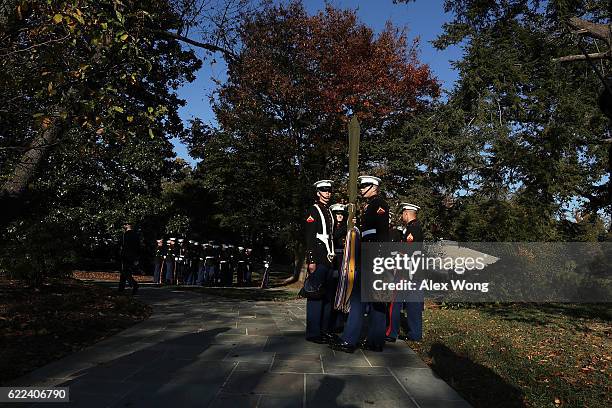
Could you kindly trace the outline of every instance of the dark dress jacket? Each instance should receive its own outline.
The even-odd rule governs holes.
[[[324,264],[331,267],[333,257],[327,255],[334,255],[333,230],[334,221],[329,207],[320,203],[314,203],[307,211],[305,217],[306,253],[306,264]]]

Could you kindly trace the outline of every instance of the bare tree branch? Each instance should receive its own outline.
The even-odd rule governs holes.
[[[571,17],[567,22],[567,24],[574,34],[585,36],[595,39],[603,40],[607,45],[609,47],[607,51],[588,54],[585,49],[580,49],[583,51],[583,55],[573,55],[561,57],[553,59],[554,62],[589,61],[607,59],[612,58],[612,53],[611,49],[612,41],[612,25],[595,23],[584,20],[577,17]],[[596,44],[599,52],[599,47],[596,42]]]
[[[0,55],[1,58],[3,58],[17,53],[29,51],[29,50],[49,44],[54,43],[61,42],[65,40],[69,37],[70,37],[70,34],[68,34],[63,37],[56,39],[49,40],[44,42],[27,47],[26,48],[12,51],[5,54]]]
[[[205,49],[209,51],[223,53],[227,57],[232,59],[237,56],[231,51],[226,49],[209,43],[205,43],[194,40],[187,37],[170,32],[162,30],[151,30],[154,32],[163,36],[181,41],[197,47]]]
[[[590,59],[595,60],[605,59],[611,56],[610,50],[605,52],[600,52],[596,53],[588,54],[588,56],[583,54],[566,56],[553,59],[553,62],[562,62],[581,61]]]
[[[605,41],[609,46],[611,43],[610,25],[600,24],[587,21],[581,19],[577,17],[571,17],[568,22],[568,24],[576,33]]]

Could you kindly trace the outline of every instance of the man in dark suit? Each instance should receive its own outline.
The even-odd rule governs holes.
[[[139,285],[134,278],[133,275],[139,263],[140,247],[140,243],[138,235],[133,229],[133,226],[131,222],[124,222],[124,232],[122,237],[121,252],[121,272],[118,290],[123,293],[127,281],[132,287],[132,294],[136,293]]]

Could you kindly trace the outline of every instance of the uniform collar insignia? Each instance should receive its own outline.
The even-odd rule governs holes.
[[[306,220],[306,222],[310,223],[315,222],[315,219],[311,216],[309,216]]]

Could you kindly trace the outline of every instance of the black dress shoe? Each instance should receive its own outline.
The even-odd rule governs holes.
[[[396,338],[391,337],[387,336],[385,338],[386,343],[387,342],[392,342],[392,343],[396,342]]]
[[[333,344],[341,342],[342,340],[335,334],[327,332],[323,332],[321,335],[322,338],[329,344]]]
[[[402,335],[398,336],[400,340],[411,341],[421,341],[421,339],[420,338],[416,338],[412,336],[408,335]]]
[[[345,341],[344,341],[339,342],[334,344],[331,344],[330,347],[334,350],[340,351],[348,353],[354,353],[354,352],[357,348],[356,346],[349,343]]]
[[[410,341],[421,341],[421,339],[416,339],[413,337],[409,335],[402,334],[397,337],[401,340]]]
[[[316,337],[310,337],[306,338],[307,341],[319,344],[327,344],[327,342],[323,337],[319,336],[314,336]]]
[[[378,352],[382,352],[383,350],[383,346],[381,345],[375,345],[368,343],[363,346],[362,349],[370,351]]]

